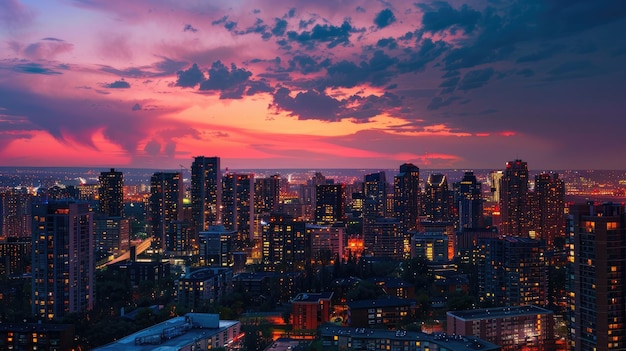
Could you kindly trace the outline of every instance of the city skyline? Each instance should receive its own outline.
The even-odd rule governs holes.
[[[369,168],[392,169],[406,162],[424,169],[501,169],[507,160],[524,159],[535,169],[626,169],[626,160],[616,157],[623,127],[626,39],[617,34],[626,30],[626,4],[614,1],[539,2],[511,1],[341,1],[204,2],[192,1],[26,1],[8,0],[0,3],[0,164],[4,166],[57,166],[174,169],[189,167],[194,156],[220,156],[223,166],[233,169],[307,168]]]

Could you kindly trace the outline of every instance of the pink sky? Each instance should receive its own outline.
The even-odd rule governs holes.
[[[393,168],[408,161],[425,168],[500,168],[507,160],[522,158],[535,168],[626,168],[626,160],[616,152],[624,125],[626,71],[622,64],[626,51],[626,40],[609,35],[625,28],[625,5],[598,6],[593,2],[525,7],[512,0],[494,6],[485,1],[416,2],[344,1],[206,1],[142,0],[26,1],[8,0],[0,3],[0,164],[4,166],[73,166],[174,168],[190,164],[194,155],[220,156],[226,168]],[[586,13],[585,21],[573,21]]]

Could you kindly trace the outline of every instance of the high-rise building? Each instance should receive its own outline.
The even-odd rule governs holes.
[[[363,192],[364,196],[363,212],[364,224],[369,224],[375,222],[377,218],[382,218],[386,217],[387,193],[387,186],[385,172],[382,171],[377,173],[368,174],[364,176]]]
[[[448,188],[447,177],[443,174],[436,174],[430,174],[425,185],[424,202],[424,214],[429,221],[436,222],[445,222],[452,221],[454,217],[454,210],[453,193]]]
[[[331,226],[333,225],[322,225],[306,224],[306,233],[310,247],[309,251],[310,255],[310,262],[325,265],[338,259],[341,260],[344,255],[344,249],[346,241],[345,226],[341,225]]]
[[[384,257],[399,260],[407,259],[410,254],[410,236],[400,232],[398,219],[394,218],[379,218],[373,223],[368,225],[368,230],[365,234],[363,239],[365,248],[363,254],[379,257]]]
[[[400,230],[403,232],[411,231],[417,229],[420,213],[420,203],[421,193],[419,168],[413,164],[405,163],[400,166],[398,175],[394,176],[394,217],[400,221]]]
[[[500,210],[501,216],[499,230],[499,234],[520,237],[527,237],[531,228],[530,223],[529,188],[528,184],[529,178],[527,163],[519,160],[507,162],[505,171],[500,181]]]
[[[321,185],[317,185],[316,190],[316,199],[315,222],[318,224],[333,224],[337,222],[345,222],[346,218],[345,213],[345,186],[342,184],[323,184]]]
[[[66,201],[35,205],[33,209],[32,264],[32,312],[36,317],[48,320],[59,319],[70,313],[84,312],[92,309],[94,301],[94,242],[92,213],[86,203],[79,203]]]
[[[564,183],[557,173],[543,173],[535,176],[535,189],[532,198],[532,209],[533,229],[537,233],[537,237],[546,241],[548,248],[553,247],[555,238],[564,238],[565,234],[565,219],[564,217],[565,203],[564,199],[565,195],[565,188]]]
[[[111,255],[117,256],[129,250],[130,246],[130,223],[129,219],[120,217],[111,217],[101,214],[94,214],[94,226],[95,250],[99,258]]]
[[[569,281],[569,316],[570,350],[626,350],[626,262],[623,257],[626,250],[626,214],[624,205],[611,203],[599,204],[590,203],[572,206],[568,223],[570,240],[570,259],[571,265]]]
[[[26,238],[30,239],[32,227],[31,218],[31,211],[32,195],[23,192],[12,190],[0,193],[0,239],[5,238]]]
[[[477,179],[473,172],[465,172],[463,179],[459,182],[455,184],[456,196],[456,203],[458,210],[458,226],[459,230],[481,228],[483,225],[483,202],[481,188],[482,184]]]
[[[544,241],[527,238],[511,237],[501,237],[497,238],[483,238],[478,241],[483,259],[479,268],[479,293],[481,302],[497,306],[518,306],[530,304],[542,306],[547,305],[547,266],[544,254],[545,250],[545,245]]]
[[[237,240],[238,249],[242,249],[248,241],[252,239],[252,231],[254,220],[254,176],[251,174],[243,174],[229,173],[223,176],[222,185],[223,183],[222,194],[222,221],[226,230],[232,230],[237,231],[238,235]]]
[[[307,244],[305,222],[296,220],[291,216],[283,214],[271,214],[269,220],[262,228],[262,257],[263,269],[266,271],[277,271],[282,272],[302,270],[305,266],[307,259]]]
[[[123,173],[112,168],[111,168],[109,172],[101,172],[99,178],[99,212],[110,217],[123,217],[123,209],[124,203],[123,188],[124,182],[123,177]]]
[[[151,176],[150,185],[150,196],[148,202],[148,218],[149,232],[153,238],[153,247],[163,250],[171,250],[175,245],[172,235],[173,228],[171,223],[182,220],[182,212],[184,191],[182,174],[178,172],[156,172]]]
[[[191,192],[192,214],[192,225],[195,232],[204,231],[208,230],[209,226],[218,224],[221,220],[222,183],[221,185],[222,180],[219,157],[209,157],[199,156],[195,158],[191,168]]]
[[[223,225],[219,225],[215,226],[211,226],[208,231],[199,232],[199,245],[200,261],[201,265],[213,267],[232,267],[234,263],[234,258],[233,254],[234,248],[234,244],[236,237],[236,231],[227,231]]]
[[[255,213],[257,214],[274,212],[278,210],[280,198],[280,175],[273,175],[266,178],[256,178],[255,181],[254,197],[255,201]]]

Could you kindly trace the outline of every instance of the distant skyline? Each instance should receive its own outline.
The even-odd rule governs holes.
[[[195,155],[220,156],[223,168],[240,169],[297,168],[347,168],[394,169],[406,161],[426,169],[502,169],[506,161],[523,158],[531,169],[626,169],[623,153],[626,121],[626,2],[607,0],[350,1],[260,1],[90,0],[26,1],[0,0],[0,166],[70,166],[166,169],[189,168]]]

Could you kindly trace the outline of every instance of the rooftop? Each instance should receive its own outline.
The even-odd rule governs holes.
[[[179,350],[193,342],[200,339],[207,339],[220,332],[239,323],[239,321],[219,320],[219,315],[215,314],[189,313],[187,315],[173,318],[120,339],[113,343],[94,349],[101,351],[115,350],[140,351],[158,350],[160,351]]]
[[[322,337],[345,336],[354,339],[382,339],[406,341],[406,340],[426,342],[440,346],[439,349],[443,349],[451,351],[461,351],[480,350],[491,351],[500,350],[501,347],[484,340],[471,336],[456,336],[439,333],[429,334],[418,332],[399,330],[396,331],[390,330],[363,328],[340,327],[336,326],[324,325],[320,330]]]
[[[446,314],[456,317],[463,320],[474,320],[489,319],[532,315],[543,314],[553,314],[552,311],[533,305],[502,307],[481,309],[458,311],[451,311]]]
[[[394,296],[388,296],[383,298],[366,300],[361,300],[350,302],[348,303],[348,307],[352,309],[357,309],[375,307],[388,307],[414,305],[416,300],[399,298]]]

